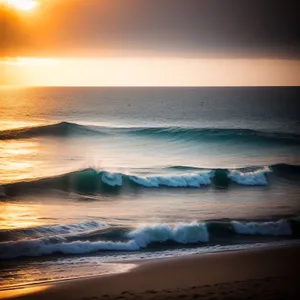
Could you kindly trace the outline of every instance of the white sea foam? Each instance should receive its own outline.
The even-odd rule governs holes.
[[[292,230],[288,221],[284,220],[279,220],[281,221],[273,222],[247,222],[249,223],[244,222],[232,221],[232,225],[236,233],[240,234],[251,235],[258,235],[279,236],[288,236],[292,235]]]
[[[129,175],[117,173],[111,173],[106,171],[100,173],[101,179],[103,182],[113,187],[122,186],[124,177],[128,177],[131,181],[142,187],[153,187],[157,188],[162,186],[169,187],[191,187],[198,188],[204,185],[211,185],[211,179],[214,175],[214,171],[198,173],[193,172],[189,173],[174,175],[162,175],[158,176],[152,175],[147,176],[133,175]],[[269,168],[265,168],[250,172],[245,172],[237,170],[231,170],[228,175],[231,180],[239,184],[244,185],[268,185],[266,174],[267,173],[271,172]]]
[[[122,186],[123,181],[122,174],[106,172],[106,171],[102,173],[101,178],[103,182],[109,185],[114,187],[117,186]]]
[[[190,223],[179,223],[173,227],[167,224],[146,225],[142,226],[128,234],[128,237],[134,240],[141,248],[145,248],[149,244],[153,242],[160,242],[173,241],[184,244],[190,243],[205,242],[209,241],[209,235],[205,223],[192,222]]]
[[[23,256],[38,256],[58,253],[63,254],[86,254],[101,251],[135,251],[146,248],[152,243],[157,243],[174,242],[180,244],[192,244],[209,242],[210,236],[206,223],[194,221],[190,223],[179,223],[174,225],[162,224],[142,225],[127,233],[122,237],[129,239],[123,242],[107,241],[91,241],[85,240],[69,241],[66,235],[58,235],[32,239],[28,240],[23,240],[3,242],[0,243],[0,259],[13,258]],[[252,235],[277,236],[292,236],[292,229],[288,220],[281,220],[276,222],[249,222],[231,221],[231,225],[237,234]],[[66,228],[57,228],[63,234],[73,231],[69,224]],[[83,231],[85,226],[88,230],[96,224],[81,224],[76,230],[80,227]]]
[[[42,238],[30,240],[13,241],[0,243],[0,258],[3,259],[12,258],[22,256],[36,256],[47,255],[55,253],[70,254],[86,254],[104,250],[109,251],[136,251],[147,247],[150,243],[157,242],[175,241],[175,242],[184,244],[191,243],[206,242],[209,240],[209,236],[205,223],[190,222],[192,223],[180,223],[174,226],[175,227],[165,224],[147,225],[141,226],[135,230],[131,231],[127,235],[130,240],[126,242],[96,241],[77,241],[69,242],[63,237],[58,237]]]
[[[233,181],[239,184],[246,185],[266,185],[268,184],[266,176],[266,172],[267,173],[271,172],[269,168],[266,168],[258,170],[251,172],[242,172],[237,170],[233,170],[229,172],[229,178]]]
[[[203,173],[201,174],[186,174],[170,176],[150,176],[146,177],[134,176],[130,176],[130,180],[131,180],[139,185],[146,187],[157,187],[161,186],[176,187],[199,187],[202,185],[207,185],[211,184],[211,179],[212,173]]]

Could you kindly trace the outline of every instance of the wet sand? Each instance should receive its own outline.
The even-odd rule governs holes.
[[[300,246],[285,247],[217,253],[198,255],[144,262],[137,265],[137,267],[125,273],[103,276],[87,279],[73,280],[68,282],[58,283],[47,286],[41,286],[37,289],[32,291],[24,291],[24,296],[20,290],[0,292],[0,298],[7,297],[11,299],[43,299],[47,300],[58,299],[86,300],[111,299],[211,299],[300,299]]]

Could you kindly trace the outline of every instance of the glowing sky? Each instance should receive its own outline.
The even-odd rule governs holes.
[[[224,59],[214,59],[152,58],[114,58],[92,59],[20,59],[8,60],[2,65],[5,69],[7,84],[13,82],[18,85],[57,86],[61,85],[72,86],[204,86],[221,86],[250,85],[254,86],[265,85],[269,86],[278,85],[290,85],[294,86],[300,84],[300,62],[295,60],[287,61],[288,60],[246,59],[238,59],[234,60]]]
[[[38,4],[38,2],[34,0],[6,0],[7,5],[12,8],[17,10],[26,11],[30,11],[34,9]]]
[[[277,4],[273,1],[227,0],[226,4],[220,0],[37,0],[0,0],[1,5],[0,14],[0,43],[2,60],[0,62],[0,85],[102,85],[107,86],[116,85],[129,86],[154,85],[182,86],[201,85],[300,85],[300,43],[297,23],[300,17],[300,1],[292,0],[287,4],[283,1]]]

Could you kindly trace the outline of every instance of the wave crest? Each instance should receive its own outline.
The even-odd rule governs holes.
[[[178,243],[185,244],[189,243],[208,242],[209,240],[209,235],[205,224],[196,222],[190,223],[180,223],[173,227],[167,224],[148,225],[144,225],[133,231],[128,234],[128,237],[134,240],[137,245],[142,248],[147,247],[151,243],[155,242],[159,242],[174,241]]]
[[[54,137],[67,137],[73,135],[99,134],[101,133],[96,131],[91,128],[92,127],[77,124],[68,122],[59,122],[61,123],[31,127],[27,127],[15,129],[0,131],[0,140],[23,139],[38,137],[47,137],[45,136]]]
[[[251,171],[247,172],[243,172],[236,170],[231,170],[229,173],[228,177],[233,181],[239,184],[244,185],[251,185],[255,186],[260,185],[266,185],[268,184],[266,176],[266,174],[272,172],[269,168],[266,167],[259,170]]]
[[[47,236],[36,238],[35,234],[33,234],[36,229],[31,229],[32,237],[28,234],[26,239],[15,240],[0,242],[0,259],[6,259],[27,256],[38,256],[54,254],[86,254],[101,251],[136,251],[150,248],[160,243],[166,250],[170,242],[174,247],[174,244],[180,247],[187,245],[203,245],[206,243],[224,243],[225,238],[230,245],[232,237],[234,240],[237,235],[256,236],[275,236],[298,237],[300,225],[299,218],[292,219],[284,219],[276,221],[254,221],[250,222],[233,220],[215,222],[217,221],[195,221],[188,223],[179,223],[172,225],[164,223],[142,225],[135,228],[120,228],[116,226],[109,226],[98,222],[92,223],[84,222],[78,225],[61,225],[59,230],[60,234],[53,232],[53,236]],[[100,231],[93,232],[89,236],[89,229],[94,229],[98,226]],[[78,234],[78,228],[83,229],[82,233]],[[48,231],[39,229],[40,233]],[[14,229],[11,233],[18,233]],[[66,232],[63,227],[67,228]]]
[[[158,172],[162,175],[156,175],[150,169],[147,175],[144,171],[136,169],[131,172],[127,173],[112,172],[103,170],[99,172],[93,169],[89,169],[77,171],[53,177],[30,181],[6,184],[0,187],[1,196],[12,196],[21,194],[25,191],[45,191],[49,189],[54,189],[82,194],[109,193],[134,191],[138,188],[158,188],[162,187],[173,188],[200,188],[204,186],[212,185],[217,188],[226,188],[233,184],[256,186],[260,186],[267,185],[270,180],[276,177],[283,177],[289,180],[296,181],[300,181],[300,166],[279,164],[266,167],[250,167],[238,169],[208,169],[179,166],[163,168]]]
[[[249,223],[234,221],[233,220],[232,225],[236,233],[240,234],[251,235],[259,235],[280,236],[288,236],[292,235],[292,230],[290,225],[288,221],[286,220],[279,220],[281,221],[273,222],[249,222]]]
[[[214,128],[203,128],[167,127],[108,127],[80,125],[75,123],[64,122],[54,124],[37,126],[35,127],[26,127],[19,129],[15,129],[0,131],[0,140],[19,139],[23,139],[35,137],[51,136],[66,137],[74,135],[76,136],[97,135],[107,135],[111,134],[140,136],[154,138],[172,138],[196,141],[215,141],[219,142],[226,141],[234,142],[239,141],[246,143],[247,142],[272,142],[300,144],[300,135],[287,133],[271,132],[267,132],[248,129]]]

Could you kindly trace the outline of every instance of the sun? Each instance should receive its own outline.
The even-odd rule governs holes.
[[[12,7],[18,10],[26,11],[30,11],[34,9],[37,6],[38,2],[34,0],[7,0],[7,4],[11,7]]]

